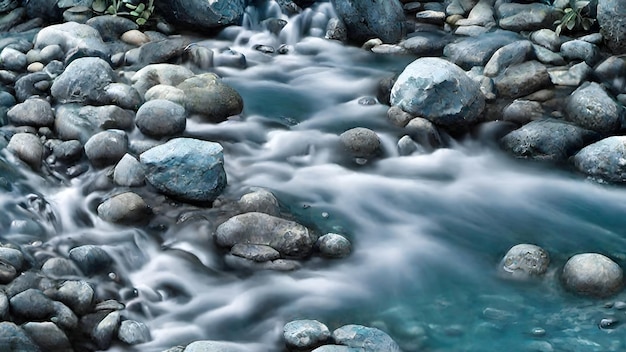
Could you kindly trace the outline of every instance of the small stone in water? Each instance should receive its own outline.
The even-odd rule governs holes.
[[[119,340],[127,344],[132,345],[138,344],[146,342],[150,340],[150,334],[149,330],[145,324],[132,320],[126,320],[121,323],[118,333]]]
[[[619,322],[617,319],[611,318],[605,318],[600,320],[599,327],[602,329],[612,329],[616,327]]]
[[[328,340],[331,334],[327,326],[316,320],[298,320],[287,323],[284,327],[283,332],[283,336],[288,347],[299,349],[308,349],[313,348]]]
[[[617,309],[618,310],[625,310],[626,308],[626,302],[620,301],[618,301],[613,304],[613,308]]]
[[[351,243],[344,237],[340,235],[332,233],[330,233],[318,238],[317,245],[322,255],[327,257],[336,258],[340,258],[345,257],[350,254],[351,250]]]
[[[376,105],[377,103],[376,99],[372,97],[363,97],[358,100],[358,104],[361,105]]]
[[[545,329],[537,327],[538,328],[533,328],[531,331],[531,333],[533,336],[538,337],[545,336],[546,332]]]

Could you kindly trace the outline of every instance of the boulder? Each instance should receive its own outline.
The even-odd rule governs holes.
[[[605,297],[613,295],[619,292],[623,286],[623,272],[620,266],[606,256],[595,253],[584,253],[575,255],[568,260],[563,269],[561,278],[566,289],[578,294],[599,297]]]
[[[140,161],[145,167],[147,181],[156,188],[165,194],[188,201],[203,202],[212,202],[224,189],[226,185],[226,174],[224,170],[223,148],[221,144],[189,138],[177,138],[148,150],[140,155]]]
[[[494,79],[494,83],[499,96],[513,98],[517,98],[528,95],[541,89],[553,85],[549,73],[545,66],[537,61],[527,61],[510,67]]]
[[[135,122],[140,131],[147,136],[158,138],[177,135],[183,132],[186,126],[186,112],[184,107],[168,100],[157,99],[151,100],[143,104],[137,111]]]
[[[243,107],[243,100],[239,93],[231,87],[223,82],[218,76],[212,73],[207,73],[188,78],[181,83],[176,87],[184,92],[184,101],[183,105],[189,114],[195,115],[202,121],[216,123],[225,121],[228,117],[242,113]]]
[[[284,325],[283,334],[287,347],[299,350],[309,349],[314,348],[328,341],[331,335],[330,331],[326,325],[316,320],[295,320]]]
[[[171,0],[169,1],[156,1],[155,4],[158,12],[163,15],[168,22],[197,30],[208,30],[239,23],[243,15],[247,1],[243,0],[214,0],[210,1],[192,0]]]
[[[619,0],[598,0],[597,7],[597,20],[606,43],[612,52],[617,55],[626,53],[626,2]]]
[[[591,82],[582,85],[578,88],[568,97],[566,106],[564,110],[566,119],[584,128],[605,134],[609,133],[613,133],[619,130],[621,126],[621,119],[622,107],[611,97],[606,92],[598,83]]]
[[[573,158],[574,165],[580,172],[603,181],[614,182],[626,182],[626,163],[623,161],[626,160],[626,136],[612,136],[587,146],[578,152]]]
[[[514,131],[507,134],[500,141],[502,148],[516,156],[516,157],[547,161],[563,161],[589,143],[594,141],[600,138],[598,134],[567,122],[553,119],[539,119],[531,122]]]
[[[380,351],[393,352],[401,352],[400,348],[394,340],[387,334],[379,329],[358,325],[351,324],[343,326],[333,331],[332,336],[333,340],[338,344],[354,348],[357,348],[365,352],[376,352]]]
[[[283,255],[287,256],[300,258],[308,256],[312,251],[315,240],[307,228],[295,222],[272,216],[267,214],[255,212],[251,212],[234,216],[219,226],[216,231],[215,236],[216,243],[220,246],[230,248],[239,243],[264,245],[272,247]]]
[[[542,275],[547,271],[550,261],[548,253],[542,248],[538,246],[530,244],[519,244],[510,248],[500,263],[501,272],[503,277],[517,279],[526,279]]]
[[[442,127],[455,128],[463,128],[475,123],[479,120],[485,106],[485,101],[480,89],[479,84],[474,81],[459,67],[443,59],[435,58],[420,58],[407,66],[397,79],[392,88],[390,101],[392,105],[397,105],[403,110],[415,116],[421,116]]]
[[[99,58],[93,57],[86,57],[77,59],[71,62],[60,76],[56,78],[51,88],[51,94],[58,102],[65,103],[69,103],[73,102],[87,104],[104,105],[102,92],[106,86],[113,82],[116,75],[109,64],[105,61]]]
[[[89,25],[72,22],[66,22],[64,23],[47,26],[39,31],[34,41],[34,47],[37,49],[42,49],[47,46],[52,45],[59,45],[67,55],[70,50],[77,49],[86,49],[106,54],[108,50],[98,31]]]
[[[405,20],[404,13],[401,3],[397,0],[378,1],[374,0],[332,0],[332,3],[339,18],[343,21],[347,28],[348,38],[360,44],[372,38],[379,38],[386,43],[397,43],[403,38],[406,31],[404,23]]]

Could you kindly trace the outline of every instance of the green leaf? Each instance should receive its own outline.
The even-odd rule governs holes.
[[[560,35],[562,28],[562,24],[561,24],[557,26],[555,32],[557,36],[561,36]]]
[[[145,20],[149,19],[149,18],[151,14],[152,13],[147,12],[143,12],[141,15],[141,17],[145,19]]]
[[[116,14],[117,13],[117,9],[113,6],[112,5],[107,8],[106,12],[112,15]]]
[[[125,5],[128,9],[133,10],[134,10],[138,7],[132,4],[126,3]]]
[[[136,17],[140,17],[140,14],[139,13],[135,11],[131,11],[130,14],[131,16]]]
[[[574,27],[575,27],[576,23],[575,21],[569,21],[566,25],[567,29],[571,31]]]
[[[569,8],[565,8],[564,11],[567,15],[568,14],[572,12],[573,10],[572,8],[568,7]]]
[[[142,12],[144,11],[146,7],[145,4],[141,3],[136,7],[136,11],[138,12]]]
[[[137,18],[135,22],[139,25],[140,25],[140,26],[145,24],[147,22],[146,19],[142,18]]]

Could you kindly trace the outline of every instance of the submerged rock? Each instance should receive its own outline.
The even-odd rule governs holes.
[[[189,138],[176,138],[164,144],[148,150],[140,155],[140,161],[145,167],[147,181],[163,193],[183,200],[199,202],[212,202],[224,189],[226,185],[226,174],[224,170],[223,148],[220,144]]]
[[[396,43],[402,39],[405,33],[404,22],[404,12],[402,6],[399,1],[395,0],[382,1],[368,0],[332,0],[336,12],[339,17],[346,25],[349,39],[361,43],[373,38],[379,38],[386,43]]]
[[[626,136],[613,136],[601,140],[587,146],[578,152],[573,158],[574,165],[580,172],[599,179],[610,182],[626,182]]]
[[[350,155],[356,158],[372,159],[382,155],[383,151],[380,139],[374,131],[366,128],[358,127],[346,131],[340,135],[340,140],[345,149],[350,153]]]
[[[563,284],[567,289],[579,294],[600,297],[606,297],[615,294],[621,290],[623,286],[623,272],[619,265],[607,257],[603,255],[595,253],[582,253],[574,256],[570,258],[563,268],[562,277]]]
[[[548,253],[542,248],[538,246],[530,244],[518,244],[520,245],[513,246],[506,254],[500,263],[500,267],[504,277],[510,277],[516,279],[525,279],[542,275],[547,271],[550,261]]]
[[[437,58],[420,58],[407,66],[397,79],[391,91],[391,105],[397,105],[405,111],[416,116],[421,116],[440,126],[452,128],[463,128],[475,123],[479,120],[485,105],[485,101],[478,84],[474,81],[459,67],[445,60]]]

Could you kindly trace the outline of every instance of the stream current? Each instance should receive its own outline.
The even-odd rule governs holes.
[[[353,252],[348,258],[332,260],[311,257],[295,272],[239,272],[225,267],[222,252],[214,245],[208,225],[191,221],[164,227],[131,228],[109,224],[96,217],[95,206],[107,194],[96,187],[104,172],[92,171],[65,184],[25,172],[1,198],[8,217],[28,217],[12,209],[22,209],[41,230],[40,239],[8,234],[4,238],[66,255],[68,250],[80,244],[100,244],[116,259],[116,271],[98,285],[101,290],[120,290],[128,317],[148,324],[153,341],[133,348],[114,345],[111,350],[159,351],[198,340],[226,340],[255,352],[284,350],[282,327],[294,319],[318,319],[333,329],[351,323],[377,327],[387,332],[406,351],[626,351],[625,312],[605,306],[607,302],[626,301],[625,293],[604,301],[577,297],[563,290],[559,282],[560,269],[570,256],[584,252],[601,252],[623,265],[626,261],[626,191],[622,188],[593,183],[574,173],[548,165],[512,160],[481,134],[454,141],[433,152],[399,156],[395,143],[404,133],[386,120],[387,105],[361,105],[358,99],[375,96],[379,80],[401,71],[414,57],[383,56],[319,38],[332,9],[326,2],[291,19],[279,38],[261,30],[257,23],[267,17],[283,16],[272,1],[267,8],[247,13],[244,27],[227,30],[215,39],[198,39],[198,44],[216,48],[229,47],[247,56],[247,69],[213,68],[244,97],[245,107],[241,118],[214,125],[189,122],[185,135],[220,142],[224,147],[228,187],[223,196],[234,199],[258,186],[274,192],[283,208],[303,224],[346,235],[353,243]],[[520,243],[538,244],[551,254],[549,274],[534,282],[505,281],[498,274],[498,262],[510,247]],[[353,127],[367,127],[377,132],[384,144],[385,157],[360,166],[337,157],[338,134]],[[257,44],[290,46],[289,54],[267,55],[252,49]],[[175,219],[195,216],[201,210],[175,207],[166,215]],[[604,317],[619,321],[609,329],[600,329],[599,324]],[[208,223],[220,217],[206,209]]]

